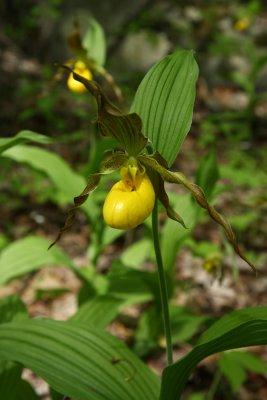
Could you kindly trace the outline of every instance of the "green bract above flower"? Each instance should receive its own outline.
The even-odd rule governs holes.
[[[55,241],[50,247],[59,240],[63,232],[71,227],[74,221],[76,209],[84,203],[92,191],[96,189],[103,174],[109,174],[120,169],[122,179],[112,187],[104,206],[104,217],[107,223],[116,228],[129,229],[138,225],[146,219],[153,209],[155,197],[163,204],[169,217],[185,227],[182,217],[171,207],[168,196],[164,187],[164,182],[181,185],[190,192],[201,207],[207,210],[211,218],[223,228],[230,243],[237,254],[250,265],[255,272],[255,266],[248,260],[239,247],[236,237],[230,225],[222,214],[216,211],[214,207],[209,204],[202,189],[197,185],[188,181],[183,173],[169,171],[166,160],[157,152],[148,155],[147,147],[152,145],[142,133],[142,121],[136,113],[126,114],[121,113],[106,97],[97,83],[88,80],[73,71],[74,79],[82,83],[96,99],[98,110],[97,122],[101,134],[115,139],[121,149],[114,153],[102,163],[100,172],[89,176],[87,186],[81,194],[74,198],[74,206],[69,212],[65,224],[59,233]],[[137,207],[141,207],[138,212]]]

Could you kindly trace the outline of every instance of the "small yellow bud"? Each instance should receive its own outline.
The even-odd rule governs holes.
[[[210,254],[205,260],[203,265],[205,270],[209,273],[213,273],[220,264],[222,259],[222,255],[220,254]]]
[[[75,64],[73,69],[75,73],[76,73],[89,80],[92,80],[93,77],[91,72],[87,67],[84,62],[78,60]],[[86,92],[86,87],[80,82],[74,79],[72,73],[70,73],[70,74],[67,81],[67,85],[69,89],[73,92],[79,93]]]
[[[250,19],[248,17],[244,17],[236,21],[235,25],[234,26],[237,31],[243,31],[247,29],[250,25]]]
[[[138,175],[136,173],[136,167],[129,167],[129,171],[128,175],[122,168],[121,174],[123,179],[114,184],[106,198],[103,209],[103,214],[105,222],[111,227],[119,229],[130,229],[134,228],[140,224],[149,216],[153,209],[155,201],[155,194],[153,186],[149,178],[145,173]]]

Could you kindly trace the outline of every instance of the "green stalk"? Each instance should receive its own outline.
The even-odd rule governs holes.
[[[167,357],[168,365],[171,365],[173,362],[172,341],[171,336],[171,332],[169,312],[167,287],[166,282],[161,253],[159,240],[158,225],[158,205],[156,200],[154,208],[152,214],[152,227],[154,247],[158,269],[158,274],[160,291],[162,310],[164,327],[166,342],[167,353]]]

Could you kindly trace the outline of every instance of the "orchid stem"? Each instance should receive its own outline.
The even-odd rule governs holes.
[[[164,327],[166,342],[167,360],[169,366],[173,363],[173,356],[172,345],[171,332],[169,311],[167,286],[166,282],[165,275],[160,247],[158,227],[158,205],[156,200],[154,208],[152,214],[152,227],[154,247],[157,264],[158,268],[158,272],[160,292],[162,310]]]

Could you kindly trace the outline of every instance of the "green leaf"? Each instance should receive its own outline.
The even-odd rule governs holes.
[[[78,295],[78,302],[79,308],[85,303],[89,300],[91,300],[95,295],[96,297],[97,293],[95,286],[94,288],[93,281],[89,282],[86,280],[80,289]]]
[[[20,145],[4,152],[3,155],[4,156],[21,163],[25,163],[33,168],[41,171],[49,177],[57,189],[66,195],[66,199],[70,200],[82,190],[86,183],[84,178],[73,171],[65,161],[57,155],[47,150],[35,147],[23,145]]]
[[[178,195],[176,194],[169,193],[169,195],[171,202],[183,217],[186,225],[190,229],[184,229],[183,225],[178,225],[175,221],[171,219],[167,219],[162,230],[161,243],[163,262],[165,270],[170,271],[174,268],[176,255],[186,239],[191,233],[196,221],[196,207],[191,200],[191,196],[183,194]]]
[[[225,316],[215,323],[203,334],[198,343],[189,353],[173,365],[168,367],[164,370],[162,383],[160,400],[178,400],[182,394],[183,390],[188,379],[193,370],[200,361],[212,354],[236,348],[267,344],[267,307],[255,307],[235,311]]]
[[[16,400],[41,400],[41,398],[37,395],[32,387],[28,382],[21,379],[19,383],[17,384],[19,385],[18,390],[17,396]],[[61,396],[61,398],[60,400],[63,398]],[[7,399],[9,400],[9,398]]]
[[[253,159],[243,152],[239,155],[233,148],[233,153],[229,153],[229,161],[227,164],[219,166],[221,176],[230,181],[232,186],[241,186],[244,188],[252,189],[257,188],[261,186],[265,186],[266,182],[266,173],[264,170],[257,167],[257,161]],[[248,180],[248,175],[252,177]]]
[[[191,394],[188,400],[205,400],[206,396],[206,394],[202,392],[198,392],[198,393]]]
[[[64,395],[59,393],[52,388],[50,386],[50,394],[51,400],[63,400],[64,396]]]
[[[2,356],[0,359],[0,388],[1,398],[4,399],[13,400],[17,400],[17,396],[19,388],[18,387],[19,382],[20,382],[22,370],[22,366],[17,364],[13,362],[2,360]]]
[[[204,316],[199,316],[194,314],[189,310],[183,307],[179,307],[177,306],[171,305],[170,309],[170,313],[171,327],[173,343],[177,343],[187,341],[192,338],[192,337],[199,329],[202,324],[207,321],[208,317]]]
[[[190,238],[190,240],[188,240],[186,244],[191,250],[193,254],[205,259],[207,257],[212,255],[218,255],[218,257],[221,253],[220,247],[218,243],[215,243],[203,241],[196,241]]]
[[[137,268],[146,260],[149,258],[152,252],[152,244],[150,239],[143,239],[134,243],[126,248],[121,255],[120,260],[126,265],[130,267]]]
[[[38,269],[47,265],[61,265],[73,268],[73,264],[66,254],[57,247],[53,248],[51,251],[47,251],[50,241],[40,237],[30,236],[23,239],[18,240],[7,247],[2,253],[0,257],[0,284],[4,284],[13,279]]]
[[[135,343],[134,347],[135,353],[142,357],[146,356],[150,352],[154,349],[159,347],[159,334],[162,333],[162,317],[161,319],[159,308],[152,306],[147,309],[143,312],[138,320],[138,325],[136,330],[135,339]]]
[[[76,208],[82,206],[87,215],[94,220],[94,207],[92,202],[90,207],[84,204],[87,199],[90,192],[96,188],[100,180],[101,175],[113,172],[115,170],[120,167],[127,157],[123,154],[117,154],[104,161],[102,167],[105,170],[99,174],[93,174],[88,178],[88,182],[81,176],[73,171],[65,161],[55,154],[43,149],[26,146],[21,145],[9,150],[5,151],[3,155],[15,161],[25,163],[36,169],[41,171],[47,175],[54,184],[57,189],[65,195],[65,199],[69,201],[75,197],[75,205],[69,212],[67,216],[65,225],[60,231],[56,239],[53,243],[57,242],[61,236],[63,232],[71,227],[75,219],[75,214]],[[81,192],[84,187],[85,188],[81,194]]]
[[[187,134],[191,125],[195,95],[195,86],[198,75],[198,68],[193,55],[193,51],[179,50],[165,58],[151,68],[142,81],[136,93],[131,109],[132,112],[136,112],[141,118],[143,122],[143,132],[152,142],[154,151],[158,151],[167,161],[169,166],[172,165]]]
[[[94,146],[92,144],[90,147],[90,155],[89,157],[90,161],[86,169],[85,173],[87,176],[98,171],[101,164],[103,160],[103,154],[104,154],[108,151],[114,150],[116,146],[116,142],[115,140],[111,138],[106,137],[96,142]]]
[[[43,144],[48,144],[53,142],[54,141],[50,138],[44,135],[30,131],[31,130],[25,130],[20,132],[16,135],[12,137],[4,138],[0,138],[0,154],[6,150],[12,147],[26,142],[31,141]]]
[[[89,20],[89,27],[84,35],[82,40],[82,44],[83,48],[87,51],[87,56],[94,61],[97,65],[102,66],[104,65],[106,57],[106,42],[105,35],[103,29],[99,23],[95,19],[91,17]]]
[[[238,231],[243,232],[247,230],[248,229],[249,230],[254,226],[256,227],[261,217],[261,214],[260,214],[258,209],[253,207],[253,209],[250,209],[244,213],[240,215],[233,215],[229,220],[232,226]]]
[[[102,252],[103,247],[104,247],[110,244],[124,234],[125,233],[121,230],[114,229],[110,227],[107,225],[105,225],[101,242],[103,242],[99,245],[101,245],[100,252]]]
[[[243,367],[249,371],[250,371],[261,374],[266,374],[267,372],[267,362],[261,359],[257,356],[249,352],[245,351],[234,351],[230,353],[229,353],[233,359],[237,360]]]
[[[116,317],[122,304],[122,301],[118,299],[111,296],[100,296],[92,299],[82,304],[82,305],[74,316],[69,320],[76,322],[83,323],[89,326],[100,329],[105,329],[110,322]]]
[[[230,352],[224,353],[220,356],[219,361],[219,365],[221,370],[226,377],[229,381],[234,392],[237,392],[241,386],[247,378],[246,370],[261,374],[267,374],[267,362],[264,361],[247,351],[232,351]]]
[[[150,351],[159,346],[160,338],[164,336],[164,326],[160,311],[160,305],[156,306],[153,305],[144,311],[139,319],[136,334],[135,352],[142,356],[146,355]],[[207,317],[195,315],[190,311],[183,307],[178,307],[171,304],[170,307],[170,314],[172,338],[173,343],[179,343],[190,340],[200,327],[207,319]]]
[[[219,366],[221,371],[230,383],[233,392],[236,393],[240,388],[245,381],[247,376],[245,371],[243,367],[238,361],[231,357],[231,353],[225,353],[220,356],[219,362]]]
[[[22,301],[18,297],[14,295],[10,295],[10,296],[5,297],[0,300],[0,324],[13,321],[14,320],[21,320],[27,318],[28,316],[26,307]]]
[[[151,300],[155,301],[159,309],[161,306],[157,272],[152,272],[134,269],[132,267],[128,267],[119,261],[117,260],[112,263],[112,267],[107,276],[108,287],[106,293],[123,300],[123,306],[151,301]],[[166,273],[166,282],[169,296],[173,288],[173,279]]]
[[[1,398],[11,400],[17,400],[21,390],[20,384],[22,383],[21,378],[22,366],[12,362],[0,359],[0,388]],[[1,299],[0,302],[0,324],[1,324],[13,321],[18,321],[23,320],[28,318],[27,309],[23,302],[15,295],[11,295]]]
[[[8,360],[19,362],[40,376],[54,389],[78,400],[148,400],[157,400],[159,392],[159,381],[155,374],[130,351],[125,345],[116,338],[99,330],[91,328],[87,329],[69,322],[42,320],[31,320],[21,323],[8,323],[0,326],[0,356]]]
[[[208,342],[226,333],[230,330],[235,328],[254,319],[263,319],[263,320],[267,319],[267,307],[251,307],[233,311],[227,314],[218,320],[213,324],[209,328],[209,329],[205,331],[199,339],[197,344],[200,345]]]
[[[107,276],[108,282],[108,293],[114,297],[118,297],[124,301],[124,305],[136,304],[149,301],[154,297],[155,285],[158,290],[158,278],[156,274],[151,272],[137,270],[130,268],[119,262],[115,262],[112,267]]]

